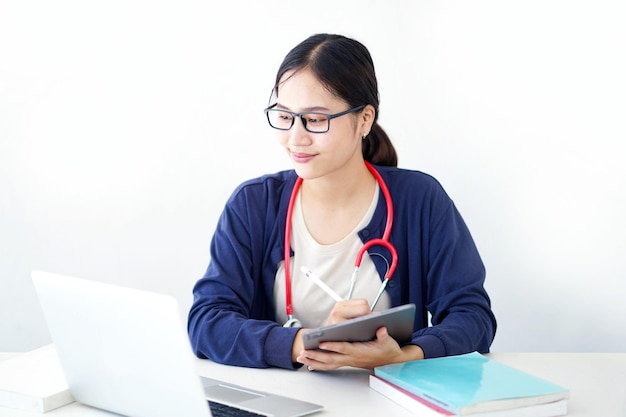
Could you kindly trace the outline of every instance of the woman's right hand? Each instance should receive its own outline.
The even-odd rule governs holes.
[[[365,299],[351,299],[337,302],[331,311],[324,325],[329,325],[341,322],[353,318],[362,316],[370,313],[370,307],[368,301]],[[296,335],[292,347],[292,360],[295,364],[297,358],[303,351],[303,347],[302,332],[310,329],[300,329]]]
[[[351,299],[337,302],[331,311],[324,325],[329,325],[341,322],[350,319],[366,315],[370,313],[370,305],[366,299]]]

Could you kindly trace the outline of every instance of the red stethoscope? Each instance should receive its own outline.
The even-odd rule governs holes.
[[[390,252],[392,260],[384,277],[378,292],[372,305],[371,310],[373,311],[383,293],[397,266],[398,259],[397,252],[394,246],[390,243],[389,239],[393,222],[393,206],[391,196],[387,186],[379,172],[369,162],[365,161],[365,164],[377,181],[385,199],[387,210],[387,216],[385,228],[382,238],[378,238],[367,241],[358,252],[355,262],[355,269],[352,275],[350,289],[348,298],[351,298],[354,287],[363,256],[368,249],[377,245],[382,246]],[[302,327],[301,322],[293,316],[293,310],[291,288],[291,251],[290,242],[292,226],[292,217],[297,195],[303,181],[304,180],[298,176],[293,188],[288,207],[286,219],[284,251],[284,264],[287,320],[283,327]]]

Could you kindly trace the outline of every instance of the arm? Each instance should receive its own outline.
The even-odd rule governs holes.
[[[412,342],[421,346],[427,358],[478,351],[484,353],[488,352],[496,331],[496,321],[490,306],[490,299],[484,288],[485,270],[473,240],[467,227],[452,202],[441,206],[446,210],[440,210],[440,214],[433,223],[428,242],[428,263],[429,267],[425,276],[426,284],[426,309],[432,313],[432,326],[417,331]]]
[[[236,191],[228,202],[219,220],[211,244],[211,261],[203,278],[198,281],[193,290],[194,301],[189,314],[188,329],[193,350],[198,357],[233,365],[253,367],[272,367],[295,368],[292,359],[292,344],[298,329],[284,328],[274,321],[274,307],[272,291],[276,266],[268,253],[271,249],[269,242],[275,242],[277,238],[267,232],[272,229],[272,218],[267,216],[268,211],[274,212],[279,194],[268,192],[264,186],[247,186]]]
[[[485,270],[470,233],[453,203],[437,182],[424,175],[409,175],[395,180],[406,179],[405,184],[395,187],[396,219],[392,235],[392,241],[398,250],[400,262],[392,283],[387,289],[394,305],[415,303],[418,308],[416,319],[416,329],[410,344],[400,347],[383,333],[376,341],[381,343],[323,345],[325,349],[341,352],[341,356],[333,357],[327,354],[321,355],[317,352],[306,352],[297,359],[312,369],[331,369],[335,366],[349,365],[370,368],[381,364],[464,353],[473,351],[488,352],[495,333],[496,322],[490,307],[490,300],[484,288]],[[426,310],[431,312],[433,326],[427,327]],[[382,276],[386,270],[384,263],[378,271]],[[365,361],[366,355],[371,361]]]

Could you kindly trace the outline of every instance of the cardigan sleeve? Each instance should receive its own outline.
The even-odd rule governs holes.
[[[394,223],[391,233],[391,239],[398,252],[398,263],[396,271],[388,286],[393,306],[411,302],[417,306],[414,333],[410,343],[420,346],[427,358],[460,354],[475,351],[488,352],[496,332],[496,320],[491,308],[490,299],[484,287],[486,272],[477,248],[467,226],[449,195],[435,178],[422,172],[389,167],[377,167],[385,179],[393,199]],[[379,236],[383,230],[386,210],[381,210],[381,215],[372,221],[369,236]],[[380,261],[377,267],[382,278],[386,272],[386,264]],[[373,259],[375,264],[380,257]]]
[[[416,332],[413,343],[421,346],[427,358],[465,353],[476,351],[487,353],[495,335],[496,321],[490,305],[490,299],[484,287],[485,269],[474,242],[466,225],[453,203],[449,201],[431,226],[429,236],[426,281],[426,308],[431,314],[432,326]]]
[[[188,316],[188,330],[193,351],[199,358],[207,358],[220,363],[250,367],[278,367],[293,369],[301,365],[292,363],[292,344],[298,329],[282,327],[274,321],[273,303],[271,289],[275,277],[271,275],[274,269],[266,267],[268,246],[266,240],[268,219],[266,206],[270,203],[266,187],[248,185],[238,189],[227,203],[218,223],[211,242],[210,253],[211,259],[205,274],[196,284],[193,290],[194,300]]]

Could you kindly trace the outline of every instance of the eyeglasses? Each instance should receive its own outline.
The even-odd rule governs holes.
[[[329,131],[330,127],[330,121],[335,118],[364,109],[365,105],[361,105],[339,113],[334,114],[330,114],[315,112],[295,113],[280,109],[274,109],[275,104],[263,110],[267,116],[268,121],[271,127],[280,130],[290,130],[293,125],[296,118],[300,118],[304,127],[308,132],[315,133],[325,133]]]

